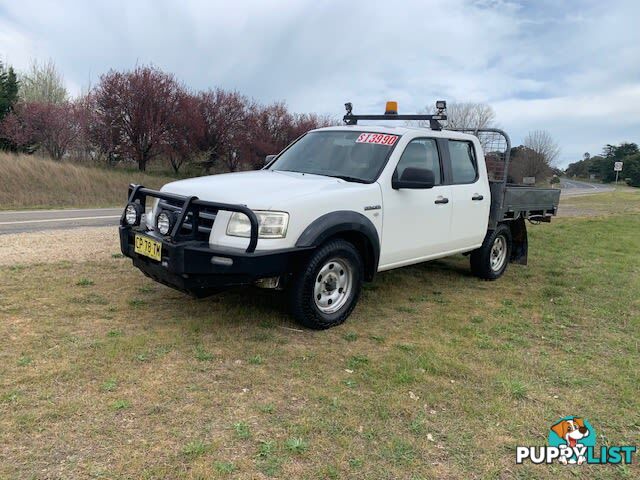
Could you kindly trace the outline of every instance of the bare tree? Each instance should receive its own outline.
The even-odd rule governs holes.
[[[560,152],[560,148],[548,131],[544,130],[536,130],[528,133],[524,140],[524,146],[541,155],[548,167],[553,167]]]
[[[32,102],[17,104],[14,111],[5,120],[0,128],[4,136],[13,142],[18,147],[30,152],[36,151],[40,148],[55,160],[61,160],[73,147],[81,132],[80,115],[82,111],[78,102],[66,102],[58,104]]]
[[[508,182],[522,183],[524,177],[535,177],[538,182],[543,180],[551,176],[553,172],[550,166],[543,155],[529,147],[525,146],[518,146],[511,149],[511,160],[509,166]]]
[[[214,165],[220,159],[224,160],[225,166],[232,172],[239,168],[238,150],[243,143],[246,136],[248,117],[251,102],[247,97],[236,91],[228,91],[219,88],[199,93],[199,113],[204,124],[204,132],[200,139],[200,149],[207,153],[209,167]]]
[[[447,105],[447,128],[453,128],[476,129],[486,128],[494,126],[496,117],[495,112],[491,106],[483,103],[465,102],[452,102]]]
[[[199,143],[201,143],[205,133],[205,126],[203,116],[197,114],[199,106],[199,99],[192,94],[186,91],[181,91],[178,95],[176,110],[171,117],[169,130],[166,138],[165,153],[175,173],[178,173],[181,166],[190,161],[196,156],[199,151]]]
[[[549,132],[542,130],[536,130],[528,133],[524,140],[524,145],[512,148],[509,174],[512,180],[518,182],[522,181],[523,177],[535,177],[537,182],[549,177],[553,174],[555,162],[560,152],[560,147],[553,139]]]
[[[153,67],[136,67],[135,70],[123,73],[112,71],[102,76],[95,92],[96,104],[96,117],[98,129],[107,133],[102,136],[114,142],[121,154],[136,161],[140,171],[145,171],[149,161],[163,152],[172,126],[172,120],[177,108],[182,88],[173,76]]]
[[[278,153],[287,145],[294,120],[293,116],[283,102],[275,102],[268,105],[263,105],[255,103],[251,105],[248,118],[246,143],[241,153],[251,166],[257,168],[263,163],[265,155]]]
[[[35,102],[49,104],[60,104],[65,102],[68,98],[68,94],[64,84],[64,80],[62,76],[58,71],[56,66],[52,59],[41,64],[35,59],[27,72],[21,75],[20,80],[19,96],[25,102]]]
[[[447,104],[447,116],[446,127],[453,129],[461,128],[466,129],[478,129],[491,127],[495,126],[495,112],[491,106],[485,103],[465,102],[451,102]],[[407,124],[423,127],[429,127],[429,121],[420,120],[418,121],[408,121]],[[422,114],[437,113],[433,108],[426,108],[418,112]]]

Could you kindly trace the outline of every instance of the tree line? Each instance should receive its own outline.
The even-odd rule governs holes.
[[[139,66],[129,71],[110,71],[100,77],[97,84],[76,98],[70,98],[61,75],[52,60],[41,64],[35,61],[25,73],[18,75],[9,67],[0,66],[0,147],[28,153],[40,151],[57,160],[71,158],[109,165],[135,165],[143,171],[152,163],[161,160],[177,173],[184,165],[195,163],[208,169],[235,171],[240,169],[262,167],[265,155],[277,153],[302,134],[311,129],[338,123],[336,119],[311,113],[297,114],[290,112],[284,102],[277,102],[264,105],[238,92],[218,88],[194,92],[182,84],[171,74],[152,66]],[[524,177],[535,177],[538,182],[552,178],[560,149],[548,131],[530,131],[522,145],[513,148],[509,173],[510,181],[521,182]],[[475,128],[496,127],[496,116],[492,107],[483,103],[449,102],[447,128]]]
[[[603,149],[602,154],[591,156],[588,152],[583,155],[583,159],[573,163],[569,164],[566,170],[566,174],[572,177],[591,178],[592,176],[606,183],[614,182],[616,178],[616,173],[614,169],[615,162],[623,162],[623,171],[619,173],[618,177],[630,185],[636,187],[640,187],[640,150],[637,144],[625,142],[618,145],[607,144]]]
[[[75,99],[70,99],[60,75],[52,62],[42,64],[34,63],[29,71],[19,78],[11,68],[0,67],[0,139],[3,148],[30,153],[41,150],[57,161],[65,158],[88,159],[110,165],[133,163],[143,172],[149,164],[161,158],[168,162],[176,173],[187,163],[197,162],[207,168],[222,168],[230,171],[261,166],[266,155],[278,152],[307,130],[336,123],[334,119],[312,113],[298,114],[290,112],[282,101],[264,105],[238,92],[217,88],[195,92],[183,85],[171,74],[152,66],[139,66],[129,71],[110,71],[100,77],[97,85]]]

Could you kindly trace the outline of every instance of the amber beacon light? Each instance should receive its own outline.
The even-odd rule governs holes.
[[[387,101],[386,104],[385,114],[398,114],[398,103],[395,101]]]

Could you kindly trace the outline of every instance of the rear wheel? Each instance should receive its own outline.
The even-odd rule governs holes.
[[[322,246],[313,254],[305,266],[294,277],[289,291],[291,312],[297,321],[308,328],[317,329],[326,329],[343,323],[354,309],[360,295],[363,277],[363,264],[360,254],[352,244],[343,240],[333,240]]]
[[[470,258],[471,269],[474,275],[487,280],[494,280],[502,276],[507,267],[511,256],[512,244],[512,239],[509,227],[501,223],[494,231],[488,233],[481,247],[471,253]]]

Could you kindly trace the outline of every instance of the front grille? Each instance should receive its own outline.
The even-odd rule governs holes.
[[[197,240],[208,240],[216,218],[218,211],[219,210],[200,206],[197,218],[197,230],[193,236],[194,213],[189,211],[182,225],[179,235],[188,237],[190,236]],[[158,204],[156,215],[162,210],[168,210],[176,212],[176,216],[181,214],[183,202],[178,200],[168,199],[161,199]]]

